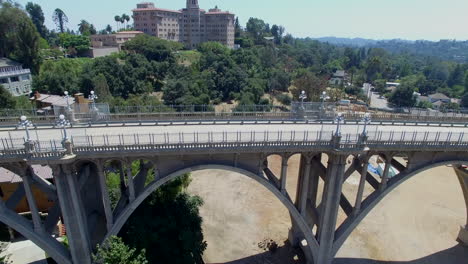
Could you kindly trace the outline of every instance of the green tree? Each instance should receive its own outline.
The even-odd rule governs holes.
[[[90,30],[91,26],[90,23],[85,20],[81,20],[79,24],[78,25],[78,31],[83,35],[90,35]]]
[[[16,105],[14,98],[9,91],[5,89],[1,84],[0,86],[0,109],[14,109]]]
[[[126,15],[128,14],[123,14],[121,17],[121,21],[122,23],[126,22],[128,24],[128,23],[130,20],[130,16]],[[124,27],[126,30],[128,25],[125,25]]]
[[[414,107],[416,104],[416,97],[414,94],[414,88],[406,84],[401,84],[391,95],[389,99],[389,102],[398,107]]]
[[[44,14],[40,5],[30,2],[28,2],[25,7],[26,10],[30,16],[34,25],[35,25],[38,32],[41,36],[41,37],[46,38],[47,36],[47,29],[44,24],[45,20]]]
[[[248,21],[246,27],[246,31],[251,34],[251,35],[255,40],[257,45],[263,43],[263,37],[265,33],[266,29],[266,23],[262,20],[257,18],[253,18],[251,17]]]
[[[90,41],[89,36],[77,35],[75,35],[67,33],[64,33],[59,35],[60,41],[61,46],[67,49],[69,54],[73,56],[79,55],[83,55],[83,53],[89,50],[90,46]]]
[[[207,246],[203,236],[201,225],[202,219],[199,214],[199,208],[203,203],[200,197],[188,195],[185,191],[190,182],[190,175],[184,175],[160,188],[151,195],[138,207],[120,233],[127,244],[137,248],[152,248],[145,253],[149,263],[195,264],[200,264],[204,263],[202,259],[203,253]]]
[[[179,43],[166,41],[155,37],[144,34],[140,34],[131,40],[125,43],[125,49],[144,55],[148,60],[165,61],[174,62],[175,60],[173,53],[175,51],[182,49],[183,45]]]
[[[111,25],[108,24],[106,27],[106,29],[105,29],[108,34],[111,34],[112,33],[112,29]]]
[[[108,102],[112,100],[112,96],[110,92],[109,85],[108,85],[106,77],[101,73],[99,73],[93,80],[94,90],[99,96],[100,103],[101,102]]]
[[[53,20],[59,30],[60,33],[65,33],[66,22],[67,24],[68,22],[68,18],[64,12],[60,9],[58,8],[54,10],[53,16]]]
[[[114,236],[108,240],[104,246],[97,246],[97,251],[96,255],[93,255],[93,259],[94,263],[99,264],[147,264],[148,262],[145,257],[145,249],[141,250],[141,252],[137,252],[137,250],[126,245],[121,238]]]
[[[465,108],[468,108],[468,92],[466,93],[465,93],[461,99],[461,106]]]
[[[114,21],[116,21],[116,27],[118,31],[119,29],[119,24],[121,20],[121,17],[118,15],[117,14],[114,18]]]
[[[294,87],[293,94],[297,101],[301,91],[305,91],[307,95],[308,101],[316,102],[320,100],[320,94],[325,90],[326,86],[326,82],[324,79],[317,76],[313,73],[309,71],[305,71],[299,74],[299,75],[293,82]]]
[[[74,59],[64,58],[63,59],[53,60],[48,60],[44,62],[38,75],[33,78],[33,89],[40,92],[61,95],[65,90],[72,94],[80,91],[80,79],[82,76],[84,65],[91,61],[87,58]]]
[[[39,43],[40,37],[32,21],[24,11],[8,3],[2,3],[0,10],[0,57],[8,57],[14,60],[21,62],[25,68],[30,68],[34,73],[37,72],[40,63],[39,48]]]
[[[463,70],[461,65],[459,64],[457,64],[457,65],[453,71],[451,73],[447,82],[447,85],[448,83],[449,87],[452,87],[456,85],[464,85],[464,78],[465,78],[464,74],[464,70]]]

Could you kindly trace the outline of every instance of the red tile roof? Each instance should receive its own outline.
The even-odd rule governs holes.
[[[232,13],[225,11],[227,12],[207,12],[206,15],[214,15],[219,14],[234,15]]]
[[[167,12],[182,13],[181,11],[172,10],[159,8],[139,8],[131,10],[134,12],[149,11],[162,11]]]

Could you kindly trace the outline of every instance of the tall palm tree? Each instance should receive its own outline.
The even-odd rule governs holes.
[[[89,32],[90,30],[90,26],[89,22],[88,22],[85,20],[81,20],[79,24],[78,25],[79,28],[78,29],[79,31],[82,35]]]
[[[117,15],[114,17],[114,19],[116,22],[116,27],[118,31],[119,28],[119,22],[121,21],[121,17]]]
[[[126,14],[125,13],[122,17],[125,19],[126,23],[126,30],[128,27],[128,23],[130,20],[130,16],[129,16]]]
[[[109,35],[110,34],[112,33],[112,27],[108,24],[106,28],[105,29]]]
[[[65,31],[65,24],[68,23],[68,18],[64,12],[60,9],[58,8],[54,10],[53,16],[53,20],[59,29],[61,33],[64,33]]]
[[[124,29],[126,28],[125,23],[124,25],[125,19],[126,14],[122,14],[124,15],[120,16],[120,21]]]

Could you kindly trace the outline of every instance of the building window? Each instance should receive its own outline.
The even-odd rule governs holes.
[[[2,79],[0,79],[0,84],[4,84],[8,83],[8,79],[4,78]]]
[[[11,77],[10,80],[12,82],[19,82],[19,77],[15,76],[16,77]]]
[[[21,80],[24,81],[30,80],[30,76],[28,75],[23,75],[22,77],[21,75]]]

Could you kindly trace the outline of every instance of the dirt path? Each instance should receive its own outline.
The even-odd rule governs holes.
[[[415,177],[402,185],[387,197],[367,216],[363,222],[352,234],[338,254],[335,263],[344,264],[398,263],[425,264],[461,264],[468,259],[468,248],[460,247],[455,240],[460,226],[466,221],[464,203],[459,184],[452,169],[445,167],[439,167]],[[285,244],[290,226],[289,214],[279,201],[263,187],[252,180],[235,173],[215,170],[208,170],[193,173],[193,181],[189,188],[189,192],[200,195],[204,199],[205,203],[201,210],[204,221],[203,227],[208,245],[204,258],[207,263],[252,264],[260,263],[273,264],[303,263],[301,255]],[[287,188],[293,200],[297,181],[298,155],[289,161]],[[353,175],[344,186],[345,193],[355,189],[358,182],[357,175]],[[279,173],[279,157],[273,157],[270,161],[270,166],[275,173]],[[277,242],[279,248],[273,255],[265,249],[271,241]],[[340,221],[345,218],[340,214]]]

